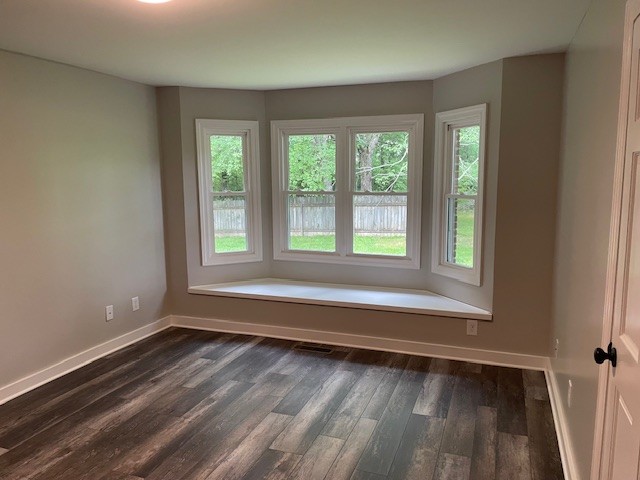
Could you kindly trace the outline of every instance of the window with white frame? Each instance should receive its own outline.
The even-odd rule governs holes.
[[[258,261],[262,261],[261,222],[260,207],[258,121],[240,121],[197,119],[196,123],[202,262],[204,266]]]
[[[482,244],[485,138],[487,105],[483,104],[436,114],[433,231],[432,272],[474,285],[481,285]]]
[[[274,220],[274,259],[290,260],[414,268],[420,267],[420,217],[423,131],[423,115],[395,115],[389,116],[277,121],[271,122]]]

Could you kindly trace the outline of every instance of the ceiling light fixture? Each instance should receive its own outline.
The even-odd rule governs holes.
[[[172,0],[138,0],[139,2],[153,4],[167,3],[168,2]]]

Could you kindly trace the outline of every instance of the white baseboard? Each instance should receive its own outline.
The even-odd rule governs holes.
[[[540,356],[494,351],[402,340],[343,333],[305,329],[206,318],[171,315],[171,326],[196,329],[261,336],[299,341],[307,341],[341,346],[361,348],[464,361],[486,364],[538,370],[545,370],[548,365],[548,358]]]
[[[572,443],[568,428],[568,422],[564,406],[558,385],[556,376],[551,367],[549,360],[545,372],[546,381],[549,393],[559,447],[565,478],[567,480],[581,480],[575,457]]]
[[[159,320],[98,345],[72,356],[56,364],[0,388],[0,405],[14,398],[75,370],[89,363],[154,334],[171,326],[171,317],[167,316]]]

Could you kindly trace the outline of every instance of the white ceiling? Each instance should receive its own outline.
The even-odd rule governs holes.
[[[174,0],[165,4],[146,4],[131,0],[0,0],[0,48],[66,63],[153,85],[165,85],[265,89],[437,78],[448,73],[505,57],[531,53],[554,52],[566,49],[588,6],[590,0]]]

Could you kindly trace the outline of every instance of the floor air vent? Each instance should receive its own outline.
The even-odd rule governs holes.
[[[310,352],[326,354],[332,353],[333,349],[329,347],[315,344],[305,343],[300,343],[295,346],[294,349],[299,350]]]

